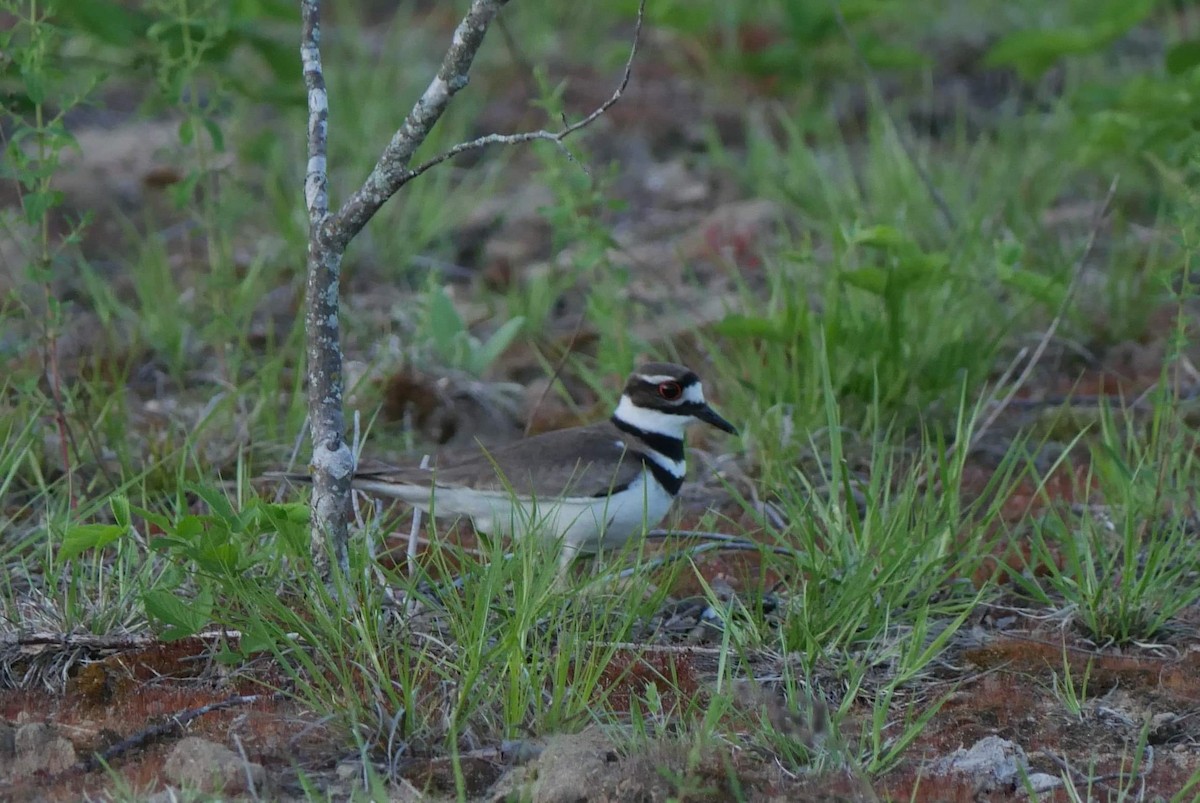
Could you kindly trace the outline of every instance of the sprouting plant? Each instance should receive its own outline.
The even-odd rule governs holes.
[[[443,288],[439,286],[432,286],[427,293],[425,301],[427,336],[439,358],[451,367],[461,369],[475,376],[483,374],[515,339],[524,323],[524,317],[518,316],[507,320],[484,341],[472,335],[466,323]]]

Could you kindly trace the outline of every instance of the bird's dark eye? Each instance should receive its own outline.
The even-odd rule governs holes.
[[[659,395],[664,399],[670,401],[678,400],[682,395],[682,389],[679,382],[669,381],[661,383],[658,387]]]

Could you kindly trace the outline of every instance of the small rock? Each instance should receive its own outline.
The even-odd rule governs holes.
[[[683,206],[699,203],[707,199],[709,192],[708,184],[692,174],[681,160],[675,160],[670,162],[652,165],[644,172],[643,185],[646,190],[658,196],[665,202],[674,206]]]
[[[351,781],[360,777],[362,773],[362,763],[358,760],[347,760],[338,763],[335,769],[335,774],[337,779],[342,782]]]
[[[537,773],[530,797],[534,803],[576,803],[589,797],[580,790],[597,791],[605,787],[605,782],[612,773],[616,755],[612,744],[599,729],[593,727],[573,735],[560,735],[547,739],[544,751],[537,761]]]
[[[265,776],[264,768],[260,764],[246,762],[239,756],[224,746],[200,737],[187,737],[178,743],[168,756],[164,765],[164,775],[174,784],[207,793],[218,792],[228,795],[236,795],[250,791],[246,781],[251,781],[255,789],[261,789]]]
[[[960,773],[974,778],[982,791],[1017,788],[1021,777],[1028,769],[1028,761],[1022,748],[1013,742],[993,735],[977,741],[970,749],[960,748],[952,754],[936,761],[933,766],[933,773],[938,774]]]
[[[14,777],[28,776],[43,771],[52,774],[64,771],[76,763],[76,753],[71,742],[58,734],[57,729],[45,723],[31,723],[17,728],[13,736],[13,747],[11,773]]]
[[[1062,785],[1063,783],[1062,779],[1056,776],[1046,773],[1034,773],[1027,776],[1024,783],[1021,784],[1022,788],[1036,794],[1040,794],[1045,793]]]

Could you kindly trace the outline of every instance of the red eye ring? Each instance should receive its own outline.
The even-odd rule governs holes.
[[[659,395],[664,399],[670,401],[678,400],[682,395],[682,387],[678,382],[670,381],[659,384],[658,389]]]

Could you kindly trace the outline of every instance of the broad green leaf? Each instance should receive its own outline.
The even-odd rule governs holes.
[[[230,502],[224,493],[210,486],[193,483],[187,483],[185,487],[187,491],[193,493],[208,505],[213,514],[221,520],[231,525],[237,523],[239,519]]]
[[[83,524],[67,528],[63,536],[63,541],[58,552],[59,559],[65,561],[77,556],[90,549],[99,549],[116,540],[128,533],[128,528],[120,525],[96,524]]]
[[[297,557],[308,557],[310,553],[309,531],[310,511],[308,505],[296,504],[270,504],[264,503],[256,506],[255,510],[259,518],[258,527],[263,531],[273,531],[278,534],[290,554]]]
[[[222,574],[240,571],[245,555],[241,548],[228,540],[219,536],[211,537],[187,550],[188,554],[202,570],[214,574]]]
[[[211,618],[212,606],[212,592],[208,589],[202,589],[193,600],[185,600],[170,591],[156,588],[142,595],[143,604],[148,615],[169,626],[160,636],[165,640],[170,641],[193,635],[198,632],[208,624]]]
[[[180,518],[172,529],[175,535],[182,539],[191,539],[200,536],[208,529],[209,521],[207,517],[192,515],[187,515]]]
[[[1096,52],[1140,23],[1154,8],[1156,0],[1122,0],[1101,4],[1089,12],[1089,24],[1065,27],[1058,29],[1028,29],[1015,32],[1003,38],[993,46],[984,59],[985,66],[1012,66],[1027,80],[1035,80],[1064,56],[1088,54]]]
[[[473,352],[471,371],[475,374],[480,374],[494,363],[519,333],[524,323],[524,317],[518,316],[507,321],[491,335],[488,341]]]
[[[1042,304],[1051,309],[1057,309],[1061,304],[1067,288],[1063,282],[1053,277],[1031,271],[1000,265],[997,271],[997,276],[1002,284],[1017,291],[1023,295]]]
[[[466,329],[465,324],[449,297],[443,289],[437,288],[430,294],[428,315],[430,330],[435,346],[443,357],[452,358],[456,348],[455,342]]]
[[[40,225],[43,218],[49,210],[60,205],[64,197],[62,191],[52,190],[36,190],[25,194],[24,199],[24,205],[26,221],[31,225],[35,226]]]
[[[121,494],[114,494],[109,501],[112,512],[117,525],[127,529],[131,526],[130,504],[127,497]]]
[[[848,240],[850,244],[867,246],[889,251],[905,253],[914,249],[915,245],[911,239],[895,227],[884,225],[877,225],[860,229],[853,232]]]
[[[170,521],[166,516],[153,512],[141,507],[129,505],[129,510],[164,532],[168,532],[171,530]]]
[[[839,275],[841,279],[851,286],[867,291],[882,298],[887,294],[890,272],[882,268],[871,267],[854,270],[844,271]]]
[[[1165,65],[1168,72],[1172,75],[1179,75],[1188,71],[1200,64],[1200,40],[1193,39],[1176,43],[1168,49],[1165,58]]]
[[[202,122],[211,139],[214,150],[218,153],[224,152],[225,148],[224,136],[217,122],[209,118],[204,118]]]
[[[131,4],[101,0],[75,0],[58,4],[56,14],[61,15],[68,28],[86,33],[107,44],[122,47],[130,47],[139,43],[149,26],[149,16],[132,8]]]
[[[769,318],[732,314],[715,323],[712,328],[716,334],[726,337],[742,339],[758,339],[776,342],[786,342],[788,339],[777,322]]]

